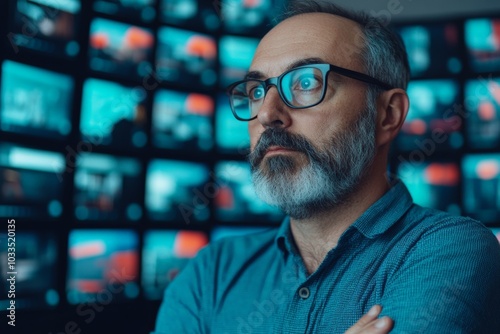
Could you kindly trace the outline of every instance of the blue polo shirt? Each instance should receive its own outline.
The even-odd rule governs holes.
[[[340,238],[337,246],[329,251],[324,260],[315,272],[309,275],[299,254],[291,233],[289,220],[285,219],[280,228],[245,236],[222,239],[201,250],[198,255],[179,275],[167,289],[157,319],[155,334],[200,333],[226,334],[295,333],[343,333],[376,303],[383,306],[383,315],[388,315],[396,322],[392,333],[406,334],[425,333],[500,333],[500,246],[491,232],[477,221],[414,205],[406,187],[399,181],[349,227]]]

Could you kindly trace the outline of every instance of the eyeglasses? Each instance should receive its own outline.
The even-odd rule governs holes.
[[[231,109],[235,118],[241,121],[249,121],[255,119],[263,103],[265,97],[271,86],[276,86],[280,97],[287,106],[293,109],[303,109],[315,106],[323,101],[327,87],[327,76],[330,71],[335,73],[389,90],[394,87],[365,74],[329,64],[312,64],[297,67],[287,71],[277,77],[269,78],[265,80],[253,79],[248,79],[236,82],[231,85],[227,88],[227,93],[229,97]]]

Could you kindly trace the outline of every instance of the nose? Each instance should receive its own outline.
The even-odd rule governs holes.
[[[291,123],[291,119],[290,115],[289,108],[283,101],[280,96],[276,86],[274,85],[268,88],[266,95],[258,111],[257,116],[257,120],[266,128],[274,127],[287,128]]]

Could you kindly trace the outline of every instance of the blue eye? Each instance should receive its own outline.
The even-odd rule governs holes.
[[[310,76],[302,76],[302,77],[296,79],[294,86],[294,90],[304,91],[308,91],[313,90],[319,87],[321,82],[314,77]]]
[[[260,86],[253,88],[249,93],[249,98],[252,100],[258,100],[263,98],[265,94],[264,88]]]
[[[314,84],[312,83],[310,78],[305,78],[307,79],[302,79],[299,84],[300,88],[303,89],[310,89],[310,87]]]

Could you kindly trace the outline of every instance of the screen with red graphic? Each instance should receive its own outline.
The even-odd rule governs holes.
[[[500,77],[492,78],[490,77],[467,81],[465,85],[465,104],[468,118],[466,125],[467,140],[468,144],[471,148],[482,149],[500,149]]]
[[[154,98],[152,124],[152,138],[154,145],[161,148],[176,149],[191,149],[205,151],[209,151],[214,146],[213,131],[213,127],[214,101],[210,96],[197,93],[188,93],[170,90],[158,90]]]
[[[138,77],[142,78],[152,74],[151,58],[154,42],[154,36],[150,29],[140,27],[123,23],[100,18],[96,18],[91,23],[90,29],[89,52],[89,66],[93,71],[109,73],[126,78],[133,77]]]
[[[221,161],[215,167],[215,172],[217,179],[218,190],[215,197],[216,214],[217,220],[236,223],[241,222],[256,222],[279,223],[283,217],[281,212],[276,208],[265,203],[256,196],[251,179],[250,167],[248,163],[244,162],[230,161]]]
[[[461,131],[465,116],[464,110],[459,101],[459,84],[455,80],[447,79],[438,79],[434,80],[425,80],[411,81],[408,87],[407,92],[411,101],[409,111],[395,144],[398,149],[404,151],[421,150],[427,157],[440,150],[458,149],[462,147],[464,140]]]
[[[443,210],[457,215],[461,214],[460,205],[459,187],[460,181],[460,169],[458,164],[453,162],[426,162],[416,163],[407,161],[402,163],[398,166],[397,175],[405,184],[410,192],[415,203],[423,206]]]
[[[157,77],[159,81],[164,81],[191,88],[196,87],[201,88],[205,88],[214,86],[217,80],[216,70],[217,46],[215,38],[208,35],[186,30],[170,27],[161,27],[158,31],[158,40],[156,60],[156,64]]]
[[[477,18],[475,19],[470,19],[465,21],[464,31],[465,37],[465,42],[468,53],[470,65],[473,70],[480,72],[498,71],[500,66],[500,18]]]
[[[142,271],[142,285],[145,295],[149,299],[161,299],[164,291],[168,285],[186,265],[190,258],[194,257],[201,248],[208,244],[208,239],[206,234],[200,231],[170,230],[152,230],[146,232],[144,236]]]
[[[136,298],[139,294],[139,287],[137,281],[139,273],[138,233],[131,230],[100,230],[90,229],[88,230],[74,230],[70,232],[68,243],[68,267],[66,291],[68,302],[72,304],[100,301],[113,302]]]

